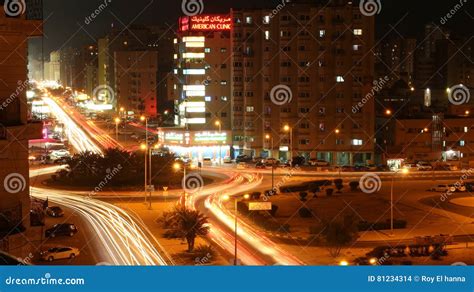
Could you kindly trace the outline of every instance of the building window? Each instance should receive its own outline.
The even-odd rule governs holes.
[[[266,16],[264,16],[263,19],[263,24],[269,24],[270,22],[270,16],[268,15]]]
[[[252,17],[249,16],[245,18],[246,25],[247,24],[252,24]]]
[[[221,48],[220,51],[222,53],[226,53],[227,52],[227,48]]]
[[[221,83],[221,85],[227,85],[227,81],[226,80],[222,80]]]
[[[320,38],[324,38],[324,37],[326,33],[326,31],[324,30],[319,30],[319,36]]]
[[[359,51],[361,49],[361,45],[353,45],[353,50],[355,51]]]
[[[338,83],[343,83],[344,81],[344,77],[342,76],[338,76],[337,75],[336,80]]]
[[[362,29],[354,29],[353,31],[354,35],[361,36],[363,33]]]
[[[252,106],[247,106],[246,108],[246,112],[254,112],[254,107]]]
[[[359,139],[353,139],[351,143],[353,146],[362,146],[363,144],[363,140]]]
[[[264,34],[265,40],[269,40],[270,38],[270,32],[269,31],[265,31]]]
[[[336,139],[336,145],[344,145],[344,140],[342,139]]]
[[[228,97],[226,96],[221,96],[221,101],[227,102],[228,101]]]
[[[211,102],[212,101],[212,97],[210,96],[205,96],[205,101],[207,102]]]
[[[211,52],[211,48],[205,48],[205,53],[210,53]]]
[[[459,146],[465,146],[465,141],[464,140],[460,140],[459,142]]]

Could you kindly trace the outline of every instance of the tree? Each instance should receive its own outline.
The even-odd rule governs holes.
[[[301,192],[299,193],[300,199],[303,203],[304,202],[306,201],[306,197],[308,196],[307,192]]]
[[[324,229],[323,234],[325,237],[331,257],[335,257],[339,256],[342,247],[350,243],[357,238],[357,226],[355,223],[354,216],[345,216],[343,220],[336,220],[324,223]]]
[[[171,230],[177,237],[186,239],[188,246],[188,252],[193,252],[194,249],[195,239],[198,236],[204,236],[208,234],[209,230],[208,222],[208,218],[203,214],[196,210],[192,210],[185,207],[177,207],[174,211],[175,216],[175,220],[173,220],[173,225],[171,226]]]

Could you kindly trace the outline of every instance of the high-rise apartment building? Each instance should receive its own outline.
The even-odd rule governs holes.
[[[324,6],[306,1],[294,1],[282,6],[280,10],[233,10],[232,15],[233,21],[232,44],[232,110],[233,146],[237,153],[288,158],[298,155],[326,160],[335,164],[346,164],[365,163],[373,158],[374,146],[374,97],[370,94],[374,85],[374,56],[372,52],[374,41],[374,18],[362,16],[358,6],[349,1],[332,1]],[[273,137],[274,145],[267,139],[267,135]]]
[[[29,111],[26,100],[26,93],[28,86],[27,62],[28,58],[28,38],[42,36],[42,21],[40,15],[29,12],[41,10],[33,5],[35,2],[28,2],[32,5],[27,6],[25,14],[10,13],[6,10],[0,10],[0,71],[0,186],[0,249],[4,250],[9,248],[4,244],[8,242],[11,247],[18,247],[22,245],[23,236],[15,235],[21,232],[29,225],[27,220],[30,208],[29,185],[28,140],[41,138],[42,124],[29,121]]]

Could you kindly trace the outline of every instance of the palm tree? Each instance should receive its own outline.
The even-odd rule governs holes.
[[[175,211],[174,211],[176,219],[172,227],[173,233],[175,233],[177,237],[184,238],[186,239],[188,246],[188,252],[193,252],[194,249],[195,239],[198,236],[204,236],[208,234],[209,230],[208,222],[208,218],[203,214],[196,210],[192,210],[185,207],[176,207]]]

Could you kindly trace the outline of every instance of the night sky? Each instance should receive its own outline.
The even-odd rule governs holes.
[[[113,0],[103,12],[88,25],[84,23],[86,17],[90,15],[104,0],[44,0],[44,16],[46,20],[44,29],[45,37],[44,51],[47,56],[49,51],[61,48],[64,44],[72,46],[97,42],[96,38],[103,36],[110,28],[112,23],[119,28],[132,22],[139,24],[166,24],[174,25],[181,14],[181,0]],[[442,16],[446,15],[460,0],[444,0],[440,1],[428,0],[382,0],[382,12],[376,17],[376,27],[377,35],[381,37],[406,14],[408,14],[395,29],[404,36],[418,37],[422,34],[424,24],[431,23],[439,24]],[[230,7],[242,8],[265,7],[274,7],[282,1],[276,0],[240,0],[236,1],[204,0],[205,6],[204,13],[215,13],[228,11]],[[450,29],[454,35],[472,36],[472,26],[474,22],[474,10],[472,1],[467,1],[464,6],[444,27]],[[39,53],[40,43],[37,39],[33,44],[33,54]]]

